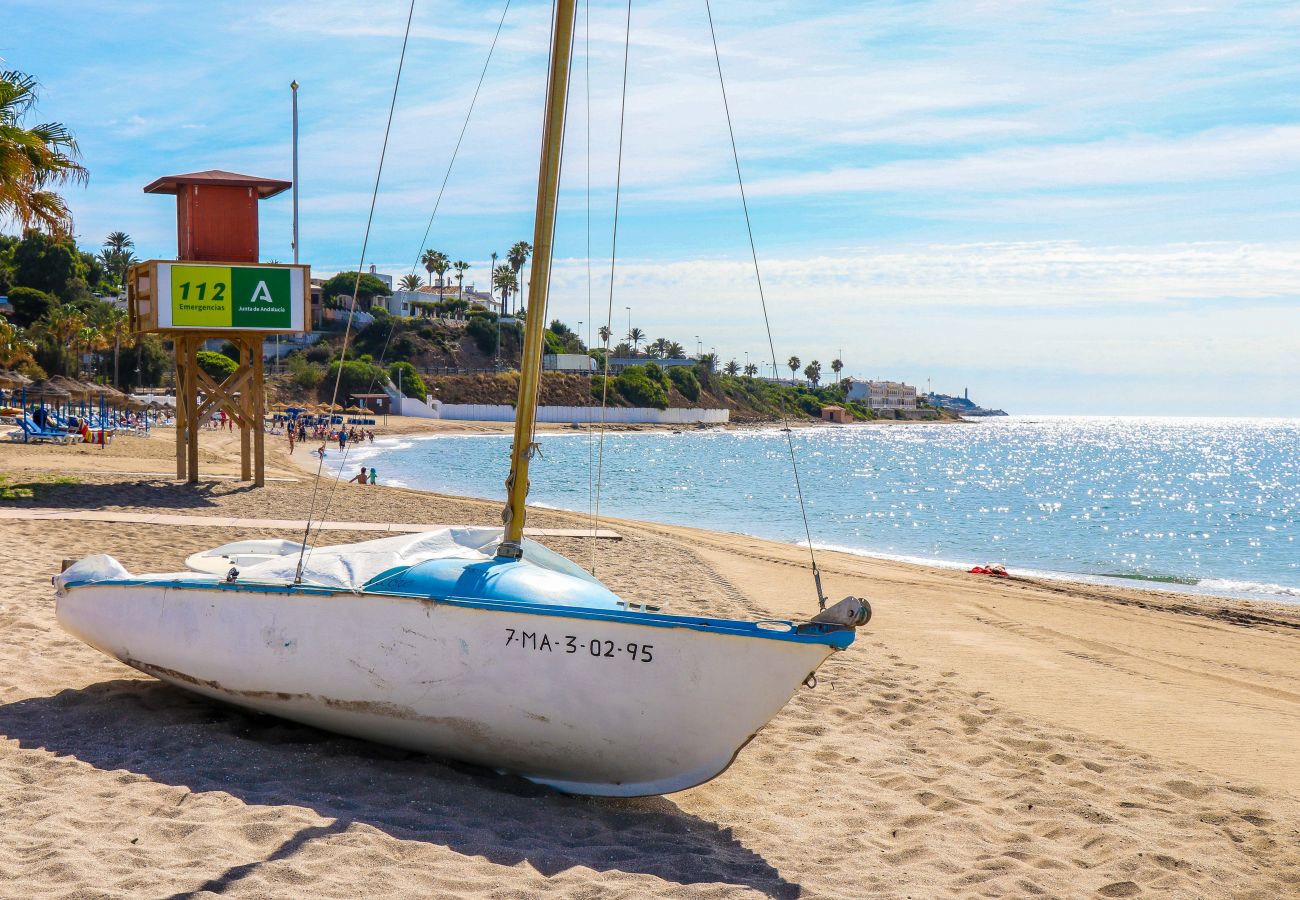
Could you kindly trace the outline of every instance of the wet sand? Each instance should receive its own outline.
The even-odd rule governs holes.
[[[830,552],[821,556],[829,594],[870,596],[877,614],[852,648],[827,662],[816,689],[802,689],[722,776],[703,786],[667,797],[625,801],[569,798],[514,778],[336,736],[189,696],[102,656],[57,629],[49,578],[62,559],[109,551],[135,571],[176,569],[187,554],[239,536],[300,537],[296,534],[60,521],[0,521],[0,547],[13,584],[0,598],[0,895],[30,897],[670,896],[675,897],[1287,897],[1300,890],[1300,609],[1053,582],[1005,581]],[[747,537],[620,521],[621,542],[549,538],[544,543],[586,564],[627,599],[658,602],[673,612],[747,617],[808,616],[815,605],[801,550]],[[273,480],[262,490],[223,478],[177,485],[167,434],[98,449],[0,446],[0,472],[34,497],[0,502],[5,507],[182,512],[188,515],[302,518],[310,507],[314,481],[269,440]],[[316,492],[316,513],[353,521],[488,524],[500,521],[498,504],[329,481]],[[206,433],[204,473],[237,472],[233,440]],[[529,525],[580,528],[582,516],[536,509]],[[373,537],[333,532],[329,542]]]

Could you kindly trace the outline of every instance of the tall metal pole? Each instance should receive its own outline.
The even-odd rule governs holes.
[[[299,262],[299,217],[298,136],[298,115],[297,96],[298,84],[295,80],[291,82],[292,114],[292,155],[291,170],[292,192],[292,239],[293,261],[296,266]],[[274,371],[279,372],[281,366],[280,337],[277,332],[276,341],[276,352]]]
[[[541,153],[533,245],[535,250],[530,282],[531,307],[526,315],[524,344],[520,370],[520,385],[516,410],[510,474],[507,479],[508,504],[503,513],[505,532],[497,553],[500,558],[517,559],[522,556],[522,537],[525,523],[529,463],[533,453],[533,443],[552,257],[571,57],[576,15],[576,0],[556,0]]]
[[[292,236],[293,261],[295,265],[299,263],[299,205],[298,150],[298,111],[297,98],[298,84],[295,79],[290,85],[292,94]]]

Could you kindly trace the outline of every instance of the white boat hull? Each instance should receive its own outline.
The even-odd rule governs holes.
[[[612,797],[670,793],[705,782],[725,770],[741,748],[781,709],[793,692],[836,648],[829,642],[774,635],[728,633],[722,620],[679,620],[719,626],[645,623],[635,613],[590,615],[583,610],[435,601],[420,597],[294,590],[273,586],[113,581],[62,587],[56,611],[62,628],[112,657],[171,684],[209,697],[353,736],[514,773],[564,791]]]

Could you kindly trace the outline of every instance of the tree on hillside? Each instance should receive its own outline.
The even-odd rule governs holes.
[[[523,268],[532,253],[532,245],[525,241],[517,241],[510,249],[506,258],[516,278],[516,292],[523,282],[520,276]]]
[[[24,336],[22,329],[12,324],[5,317],[0,317],[0,368],[7,369],[15,369],[21,364],[34,361],[33,353],[36,346]]]
[[[758,367],[757,364],[749,363],[744,366],[744,375],[751,378],[757,375],[758,371]]]
[[[458,285],[458,298],[463,300],[464,296],[463,291],[463,284],[465,276],[465,272],[470,268],[470,263],[463,260],[458,260],[452,263],[452,267],[456,273],[456,278]]]
[[[126,311],[112,305],[104,304],[95,317],[96,324],[106,340],[113,348],[113,372],[112,383],[115,388],[120,388],[119,367],[121,345],[129,333],[129,317]]]
[[[439,276],[438,287],[442,288],[442,276],[447,270],[449,264],[448,257],[440,251],[428,248],[421,256],[421,261],[429,275],[429,285],[433,286],[433,276],[436,272]]]
[[[74,135],[61,123],[46,123],[25,127],[25,120],[38,101],[37,82],[29,75],[12,70],[0,72],[0,220],[13,219],[23,228],[35,227],[50,233],[71,233],[72,217],[63,198],[50,189],[68,184],[84,184],[88,178],[88,171],[76,161],[79,153]]]
[[[422,283],[418,276],[413,273],[409,273],[400,280],[399,285],[400,289],[407,292],[417,292],[422,285]]]
[[[202,350],[196,352],[196,361],[199,367],[210,377],[219,384],[223,382],[237,371],[238,365],[226,355],[218,352]]]
[[[328,299],[340,296],[351,299],[355,288],[358,307],[368,309],[375,297],[390,295],[391,290],[384,281],[369,273],[340,272],[325,282],[322,288],[323,298]]]
[[[804,369],[804,374],[814,387],[818,385],[820,380],[822,371],[820,362],[816,360],[812,360]]]
[[[608,348],[612,335],[612,329],[607,325],[603,325],[598,328],[597,333],[601,340],[604,347]]]
[[[85,315],[73,305],[62,305],[54,308],[35,324],[34,331],[41,337],[43,354],[42,366],[52,374],[76,375],[79,365],[76,359],[75,346],[77,337],[86,325]]]
[[[71,237],[63,234],[47,235],[29,228],[12,250],[13,280],[15,284],[53,294],[65,302],[86,297],[85,265]]]
[[[52,294],[33,288],[19,286],[9,290],[9,301],[14,311],[8,316],[15,325],[25,328],[30,327],[58,306],[58,300]]]
[[[837,382],[840,380],[840,374],[844,365],[841,359],[837,358],[831,361],[831,368],[835,376]]]
[[[724,368],[724,372],[728,375],[735,376],[740,372],[740,366],[736,360],[733,359],[728,361]]]
[[[801,364],[801,360],[796,356],[791,356],[788,360],[786,365],[791,370],[792,376],[792,384],[794,379],[799,367]]]
[[[632,343],[633,355],[637,355],[639,344],[645,340],[645,334],[643,330],[638,327],[632,327],[629,331],[625,339]]]
[[[496,266],[494,270],[493,281],[494,287],[501,292],[501,306],[503,316],[508,308],[508,301],[511,294],[517,288],[518,282],[515,272],[509,264],[504,263]]]
[[[445,275],[450,267],[450,260],[448,256],[440,251],[437,251],[434,260],[434,272],[438,277],[438,284],[439,294],[441,297],[445,282]]]

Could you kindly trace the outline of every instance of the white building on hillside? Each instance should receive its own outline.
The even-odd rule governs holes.
[[[913,410],[917,408],[917,387],[900,382],[884,381],[860,381],[853,379],[850,384],[847,394],[848,400],[866,404],[870,409],[890,409]]]

